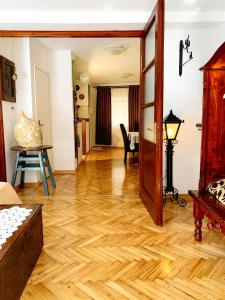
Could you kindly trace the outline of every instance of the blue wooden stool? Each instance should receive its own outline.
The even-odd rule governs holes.
[[[48,187],[46,174],[45,167],[47,167],[52,187],[56,189],[56,186],[52,171],[49,160],[47,152],[48,149],[52,149],[54,147],[47,145],[43,145],[43,146],[32,148],[26,148],[18,146],[15,146],[11,148],[11,150],[16,151],[16,158],[11,183],[13,187],[15,187],[17,174],[18,171],[21,172],[20,183],[20,187],[24,187],[25,172],[28,171],[39,171],[41,172],[45,195],[49,197],[49,191]],[[30,154],[30,152],[37,152],[34,154]],[[33,162],[37,161],[37,163]],[[26,153],[29,152],[29,154]]]

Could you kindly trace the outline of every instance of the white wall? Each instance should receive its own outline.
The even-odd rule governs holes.
[[[2,102],[3,108],[4,129],[5,147],[6,165],[7,177],[7,181],[11,182],[11,178],[15,159],[15,153],[9,149],[14,145],[16,145],[13,132],[14,126],[17,120],[18,111],[22,110],[26,112],[28,115],[32,115],[31,88],[30,84],[29,51],[29,44],[27,38],[16,39],[8,38],[0,38],[0,54],[14,62],[16,67],[16,72],[18,76],[16,83],[16,103],[12,103],[4,101]],[[28,176],[25,178],[28,179]]]
[[[36,38],[31,38],[29,39],[30,45],[30,58],[31,78],[32,93],[33,109],[33,116],[35,120],[36,118],[36,114],[35,95],[35,67],[36,67],[47,73],[48,73],[48,53],[49,49],[42,43]]]
[[[16,39],[10,38],[0,38],[0,54],[15,62],[18,79],[16,82],[17,96],[16,103],[12,103],[3,101],[3,110],[6,158],[7,176],[8,181],[11,181],[11,176],[15,158],[15,153],[10,150],[10,147],[16,144],[13,133],[13,129],[16,122],[19,111],[24,111],[27,116],[36,119],[35,98],[35,87],[34,68],[35,66],[50,74],[51,82],[52,122],[53,128],[54,164],[56,170],[75,170],[75,164],[74,141],[72,90],[72,70],[71,59],[72,61],[71,51],[51,51],[36,39],[20,38]],[[25,182],[37,182],[39,178],[36,172],[31,172],[26,174]]]
[[[32,99],[31,81],[30,60],[30,46],[28,38],[15,38],[11,40],[13,45],[12,49],[13,57],[16,65],[16,73],[18,74],[18,78],[16,82],[17,98],[17,104],[16,102],[17,110],[17,117],[19,113],[22,110],[27,116],[32,117],[33,115],[33,108],[31,99]]]
[[[48,62],[50,72],[51,84],[51,95],[52,117],[53,142],[54,148],[53,157],[55,170],[75,170],[75,159],[74,136],[73,111],[72,77],[72,55],[70,50],[61,50],[57,51],[49,51]]]
[[[128,88],[112,88],[111,91],[111,99],[112,119],[112,146],[122,146],[124,145],[122,136],[120,128],[120,124],[123,123],[127,131],[128,131]]]
[[[32,118],[38,122],[40,120],[43,124],[42,131],[45,136],[48,140],[48,144],[52,144],[51,124],[51,120],[46,120],[46,116],[47,115],[40,113],[44,111],[40,108],[40,103],[37,103],[37,99],[36,90],[38,83],[36,78],[37,70],[43,71],[44,73],[49,74],[48,61],[48,55],[49,49],[42,43],[36,38],[29,38],[30,56],[30,65],[31,79],[32,101],[33,113]],[[40,179],[39,172],[32,172],[31,177],[32,175],[32,182],[38,182]],[[49,158],[51,163],[51,166],[54,172],[54,165],[52,162],[52,158],[54,150],[54,144],[53,149],[48,151]],[[49,99],[49,94],[51,92],[46,90],[41,92],[45,95],[45,100]],[[49,110],[50,103],[46,103],[45,108]],[[48,134],[46,134],[46,128],[50,128]],[[51,115],[51,112],[48,113]]]
[[[199,177],[200,159],[200,152],[201,134],[196,127],[196,123],[201,123],[202,107],[202,92],[203,88],[202,83],[203,78],[199,68],[207,62],[225,39],[224,29],[222,27],[219,29],[203,29],[181,30],[166,30],[165,35],[165,50],[164,103],[164,117],[168,114],[170,109],[173,109],[174,114],[186,121],[181,126],[178,138],[179,143],[175,146],[174,161],[174,186],[177,187],[180,193],[187,193],[188,189],[197,189]],[[179,40],[187,38],[187,34],[190,34],[191,46],[194,59],[184,66],[182,78],[178,73],[178,66]]]

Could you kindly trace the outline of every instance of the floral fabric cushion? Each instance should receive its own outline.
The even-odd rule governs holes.
[[[225,177],[224,179],[216,180],[209,183],[206,189],[207,191],[219,200],[219,202],[225,205]]]

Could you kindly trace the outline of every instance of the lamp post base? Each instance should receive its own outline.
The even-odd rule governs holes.
[[[179,194],[177,189],[175,188],[171,189],[173,190],[168,190],[167,187],[164,187],[163,200],[163,206],[165,206],[168,198],[167,195],[168,194],[170,195],[169,199],[171,200],[171,203],[180,205],[181,207],[185,207],[186,205],[186,200],[182,198],[179,197]]]

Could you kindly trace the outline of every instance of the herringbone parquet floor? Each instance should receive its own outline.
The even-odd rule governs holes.
[[[192,206],[190,201],[185,209],[168,203],[164,210],[164,227],[155,226],[141,202],[138,196],[138,166],[131,163],[124,167],[121,150],[105,150],[103,151],[91,151],[74,175],[56,175],[57,188],[49,198],[44,197],[42,187],[32,188],[30,187],[20,191],[20,196],[25,203],[43,203],[44,240],[45,244],[43,252],[22,296],[21,300],[47,300],[94,299],[98,300],[107,299],[128,299],[132,300],[145,299],[165,300],[170,299],[178,300],[201,299],[225,299],[225,239],[223,235],[217,232],[208,232],[205,222],[203,228],[203,240],[200,244],[193,240],[193,229]]]

